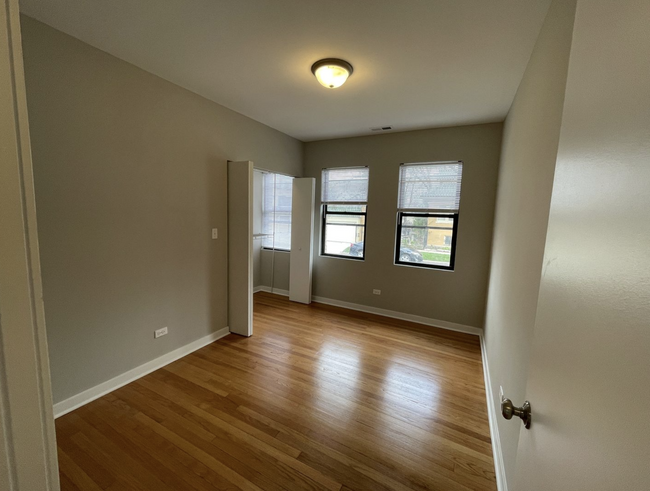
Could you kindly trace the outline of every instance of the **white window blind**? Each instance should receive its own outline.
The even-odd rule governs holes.
[[[400,177],[398,207],[400,211],[413,210],[422,210],[446,212],[458,212],[460,203],[462,171],[463,162],[444,162],[440,163],[430,163],[404,164],[400,166]]]
[[[292,192],[293,178],[291,177],[273,173],[264,173],[263,179],[262,222],[262,233],[268,235],[262,239],[262,246],[266,248],[272,248],[284,250],[290,250],[291,240],[291,226]]]
[[[368,199],[368,189],[369,169],[366,167],[356,167],[352,168],[339,168],[323,169],[322,174],[322,202],[326,204],[331,203],[366,203]]]

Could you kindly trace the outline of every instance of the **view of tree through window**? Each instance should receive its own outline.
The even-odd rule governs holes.
[[[418,216],[402,216],[400,231],[400,252],[398,258],[398,262],[418,263],[434,266],[450,267],[454,228],[454,218],[429,215]]]

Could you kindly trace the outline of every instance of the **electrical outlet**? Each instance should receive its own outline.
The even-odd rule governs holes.
[[[381,295],[381,290],[377,289],[373,289],[373,294],[376,295]]]
[[[166,327],[164,327],[160,329],[154,331],[154,338],[156,339],[167,334],[168,334],[168,328]]]
[[[217,228],[213,228],[212,231],[212,239],[218,239],[218,230]]]

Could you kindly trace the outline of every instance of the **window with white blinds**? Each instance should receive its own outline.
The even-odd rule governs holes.
[[[434,269],[454,270],[455,262],[463,162],[431,162],[427,163],[401,164],[400,170],[395,258],[395,264]]]
[[[401,164],[400,169],[398,208],[401,211],[414,211],[421,210],[451,213],[457,213],[460,205],[462,170],[463,162],[442,162],[434,163]]]
[[[365,239],[367,208],[369,171],[368,167],[352,167],[350,168],[337,168],[323,169],[321,185],[322,189],[322,204],[323,216],[321,236],[321,255],[361,260],[365,259]]]
[[[366,203],[368,199],[368,189],[369,169],[366,167],[355,167],[351,168],[337,168],[323,169],[322,174],[322,204],[346,203],[350,204],[361,203]]]
[[[289,251],[291,246],[291,227],[292,193],[293,177],[272,173],[264,173],[263,178],[262,223],[262,233],[266,235],[262,240],[262,247],[270,249],[276,249]]]

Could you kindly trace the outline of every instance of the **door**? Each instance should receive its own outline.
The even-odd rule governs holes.
[[[514,491],[555,490],[650,490],[650,252],[650,28],[650,3],[646,0],[578,0],[560,141],[526,396],[532,405],[532,429],[520,431]]]
[[[228,161],[228,170],[228,288],[229,328],[230,332],[245,336],[251,336],[253,332],[253,235],[253,162],[247,161]]]
[[[290,260],[290,276],[289,297],[291,301],[307,304],[311,304],[313,253],[313,235],[315,182],[315,178],[294,178],[293,182],[292,203],[291,253]]]

